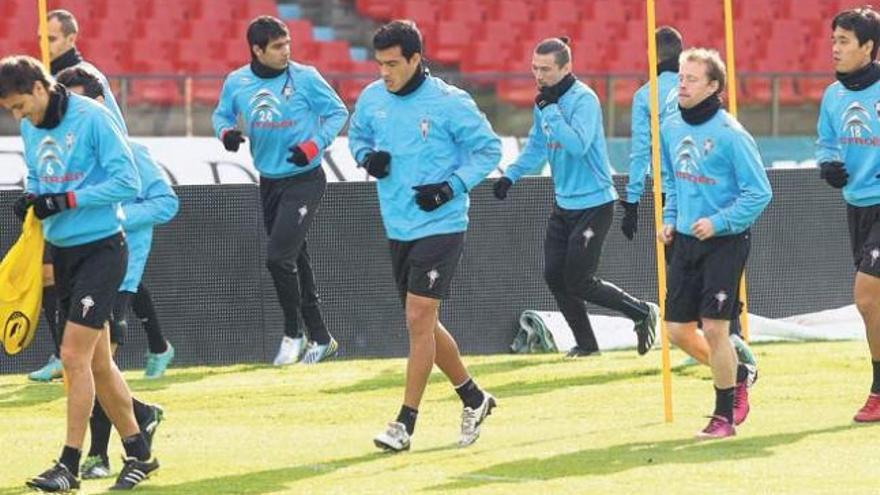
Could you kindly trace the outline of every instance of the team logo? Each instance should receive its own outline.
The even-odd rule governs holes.
[[[703,147],[703,155],[706,156],[714,149],[714,143],[712,139],[708,138],[704,140]]]
[[[298,209],[299,217],[298,224],[302,224],[305,218],[309,211],[307,205],[303,205]]]
[[[292,85],[288,85],[286,84],[282,89],[282,96],[283,96],[287,99],[288,99],[293,95],[294,91],[294,89]]]
[[[437,269],[431,269],[426,275],[428,279],[428,289],[433,289],[434,286],[437,280],[439,279],[440,275]]]
[[[57,142],[50,136],[46,136],[39,144],[37,149],[37,153],[40,169],[45,171],[45,175],[55,175],[55,167],[64,168],[62,159],[64,152]]]
[[[871,266],[873,267],[880,256],[880,248],[875,248],[870,251],[870,255],[872,260],[871,262]]]
[[[875,113],[880,119],[880,100],[879,100],[875,103],[874,110],[875,108]]]
[[[83,298],[80,302],[82,306],[82,318],[85,319],[91,309],[91,308],[95,306],[95,301],[88,295]]]
[[[65,136],[65,144],[68,150],[72,149],[73,146],[75,142],[75,137],[73,133],[72,132],[68,132]]]
[[[430,127],[430,121],[426,118],[422,118],[419,125],[420,133],[422,137],[423,141],[426,141],[427,139]]]
[[[583,232],[584,242],[584,247],[587,248],[590,242],[595,235],[594,230],[593,232],[592,228],[588,228]]]
[[[676,163],[679,171],[695,175],[699,174],[699,165],[698,161],[700,157],[700,151],[694,139],[690,136],[686,136],[678,145],[676,149]]]
[[[278,108],[281,104],[280,100],[270,91],[266,89],[262,89],[256,93],[250,98],[249,103],[251,110],[250,114],[251,120],[261,122],[271,122],[282,116]]]
[[[871,130],[869,124],[871,117],[868,111],[858,102],[853,102],[845,109],[843,116],[843,131],[853,137],[857,138],[862,137],[862,133],[870,134]]]
[[[725,303],[728,299],[727,293],[723,290],[716,293],[714,297],[717,303],[718,312],[721,312]]]

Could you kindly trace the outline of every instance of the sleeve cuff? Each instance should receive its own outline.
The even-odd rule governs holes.
[[[709,219],[713,226],[714,231],[716,236],[727,233],[728,229],[727,224],[722,215],[716,214],[717,215],[712,215]]]
[[[319,153],[319,149],[316,143],[312,140],[308,140],[300,144],[299,146],[306,156],[310,163]]]
[[[455,195],[459,195],[467,192],[467,188],[465,182],[458,175],[454,174],[450,177],[448,182]]]

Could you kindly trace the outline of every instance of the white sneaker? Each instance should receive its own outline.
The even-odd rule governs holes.
[[[292,364],[297,362],[302,354],[305,344],[305,337],[293,338],[284,335],[279,350],[273,362],[274,366],[280,366]]]
[[[390,452],[399,452],[409,450],[411,443],[411,436],[407,433],[405,425],[399,422],[391,422],[385,431],[381,433],[374,438],[374,444],[381,449]]]
[[[484,391],[484,397],[483,401],[479,407],[475,409],[468,407],[464,407],[462,413],[461,433],[458,445],[464,447],[471,445],[479,438],[480,434],[481,424],[485,418],[491,414],[492,409],[496,407],[496,400],[492,395]]]

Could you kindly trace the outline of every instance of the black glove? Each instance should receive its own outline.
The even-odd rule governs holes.
[[[624,210],[624,215],[621,224],[621,229],[626,238],[633,241],[634,235],[637,231],[638,219],[638,202],[634,202],[632,203],[624,201],[619,201]]]
[[[23,194],[13,203],[12,208],[14,213],[16,217],[23,221],[25,219],[28,207],[32,206],[32,202],[35,197],[33,194]]]
[[[292,163],[299,167],[305,167],[318,155],[319,151],[316,143],[312,140],[308,140],[293,146],[288,149],[291,153],[286,162]]]
[[[66,210],[74,208],[76,205],[75,194],[72,192],[53,194],[46,194],[34,197],[32,201],[34,208],[35,215],[42,220],[48,217]]]
[[[367,170],[368,174],[378,179],[381,179],[387,176],[390,172],[390,167],[391,157],[389,153],[385,151],[375,151],[367,154],[361,162],[361,166]]]
[[[557,85],[547,87],[542,87],[535,99],[535,103],[541,111],[542,110],[549,105],[558,103],[559,96],[558,92]]]
[[[508,190],[512,187],[513,183],[512,180],[506,177],[502,177],[494,184],[493,189],[494,196],[499,200],[503,200],[507,198]]]
[[[238,130],[233,129],[225,132],[222,137],[223,144],[226,150],[232,152],[236,152],[239,150],[240,144],[245,141],[242,136],[242,132]]]
[[[845,168],[843,163],[838,161],[831,162],[824,162],[820,164],[820,178],[824,179],[828,184],[835,188],[839,189],[845,186],[847,183],[849,175]]]
[[[440,183],[430,184],[412,187],[417,191],[415,198],[416,202],[421,209],[428,212],[433,211],[452,199],[454,193],[448,181]]]

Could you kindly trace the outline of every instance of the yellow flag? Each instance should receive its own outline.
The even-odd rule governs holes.
[[[38,322],[42,299],[42,271],[44,240],[41,223],[34,215],[33,208],[29,208],[20,237],[7,253],[0,264],[0,323],[2,330],[2,341],[5,352],[9,355],[15,355],[28,346],[32,341]]]

